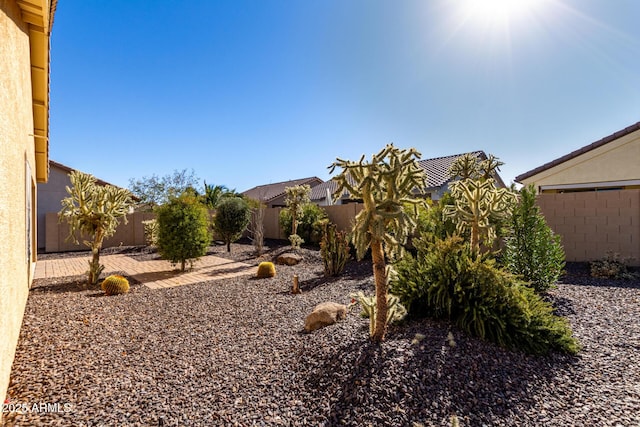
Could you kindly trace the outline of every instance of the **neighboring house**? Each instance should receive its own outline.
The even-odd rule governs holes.
[[[439,200],[448,190],[448,185],[452,180],[449,175],[449,170],[454,161],[466,153],[421,160],[418,161],[419,166],[424,169],[427,176],[427,186],[422,195],[426,198],[433,200]],[[340,199],[335,202],[329,199],[334,196],[334,194],[337,189],[337,185],[334,180],[329,180],[312,188],[311,200],[315,203],[321,206],[350,203],[357,201],[350,198],[346,191]],[[483,151],[476,151],[471,153],[480,160],[484,160],[488,158]],[[496,185],[499,187],[506,187],[501,177],[497,174],[496,179]]]
[[[57,213],[62,209],[61,200],[69,196],[66,190],[67,186],[71,187],[69,175],[74,169],[59,163],[49,160],[49,167],[50,172],[48,182],[37,184],[37,248],[39,252],[45,249],[45,239],[46,233],[45,218],[47,213]],[[97,179],[97,184],[102,185],[110,185],[107,182]]]
[[[600,191],[604,190],[640,188],[640,122],[626,128],[516,177],[516,181],[524,185],[533,184],[539,193],[559,193],[583,191]]]
[[[286,206],[285,199],[286,198],[285,189],[288,187],[307,184],[312,188],[324,182],[319,177],[308,177],[310,178],[305,178],[276,183],[257,186],[243,192],[242,195],[243,195],[249,198],[263,201],[268,207],[282,207]]]
[[[568,261],[590,261],[603,258],[610,251],[631,258],[631,264],[640,265],[640,122],[626,128],[516,177],[516,181],[525,185],[532,184],[539,194],[537,201],[550,227],[561,236]]]
[[[2,195],[0,206],[0,275],[0,397],[5,398],[19,334],[36,260],[36,182],[46,182],[48,178],[49,96],[49,40],[56,4],[56,0],[0,0],[0,188]]]

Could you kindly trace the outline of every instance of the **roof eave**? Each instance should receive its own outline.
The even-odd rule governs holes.
[[[554,160],[515,177],[515,182],[522,184],[522,180],[524,180],[552,168],[588,152],[636,131],[640,130],[640,121],[634,124],[601,139]]]

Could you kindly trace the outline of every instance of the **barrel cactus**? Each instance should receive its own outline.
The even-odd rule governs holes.
[[[119,294],[128,293],[130,289],[129,283],[127,279],[120,275],[110,275],[104,279],[101,285],[102,290],[104,291],[106,295],[115,295]]]
[[[262,262],[258,265],[258,269],[257,276],[259,278],[269,278],[274,277],[276,273],[274,264],[271,262]]]

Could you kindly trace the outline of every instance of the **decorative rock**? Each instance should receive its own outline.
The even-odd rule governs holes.
[[[283,254],[278,256],[276,260],[276,263],[282,265],[286,265],[290,266],[295,265],[299,263],[304,259],[301,255],[293,253],[285,253]]]
[[[345,305],[332,302],[325,302],[316,306],[312,312],[305,318],[305,326],[304,328],[307,333],[335,323],[339,320],[346,318],[347,307]]]

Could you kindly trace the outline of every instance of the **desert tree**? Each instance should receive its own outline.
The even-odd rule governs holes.
[[[421,193],[426,185],[426,175],[417,162],[421,154],[415,149],[400,149],[389,143],[385,148],[373,156],[370,162],[365,161],[364,154],[359,161],[337,159],[329,168],[332,174],[338,167],[342,171],[333,178],[339,185],[335,195],[342,195],[346,189],[352,199],[363,199],[363,210],[356,216],[352,236],[358,259],[362,259],[370,247],[371,251],[376,293],[376,318],[372,338],[376,341],[383,341],[386,332],[388,312],[387,288],[392,267],[386,263],[385,254],[392,260],[397,259],[403,250],[403,246],[416,224],[413,216],[406,210],[408,206],[421,204],[424,200],[416,197],[414,191]]]
[[[161,177],[154,174],[149,177],[145,176],[138,180],[132,179],[129,180],[129,190],[139,199],[138,206],[144,209],[151,210],[158,206],[168,202],[171,197],[176,197],[187,191],[191,191],[198,192],[198,179],[193,169],[190,171],[184,169],[180,171],[174,170],[173,174],[168,174]]]
[[[66,220],[70,230],[69,238],[78,244],[76,233],[80,231],[80,235],[87,235],[92,239],[83,243],[91,249],[93,259],[89,262],[88,279],[89,285],[96,285],[104,266],[100,264],[99,257],[104,239],[110,237],[114,234],[121,218],[126,224],[126,216],[132,205],[132,196],[128,190],[110,185],[98,185],[95,176],[77,171],[72,171],[69,175],[71,187],[67,186],[66,190],[69,195],[61,201],[62,208],[58,215],[61,220]]]
[[[204,183],[203,193],[201,196],[202,202],[210,209],[215,209],[220,201],[225,197],[239,197],[240,195],[236,193],[235,189],[230,189],[224,185],[215,185],[207,184],[205,180]]]
[[[226,245],[228,253],[231,251],[231,243],[239,238],[247,227],[250,221],[251,215],[250,209],[248,204],[242,197],[224,197],[218,204],[214,220],[214,231],[222,238]]]

